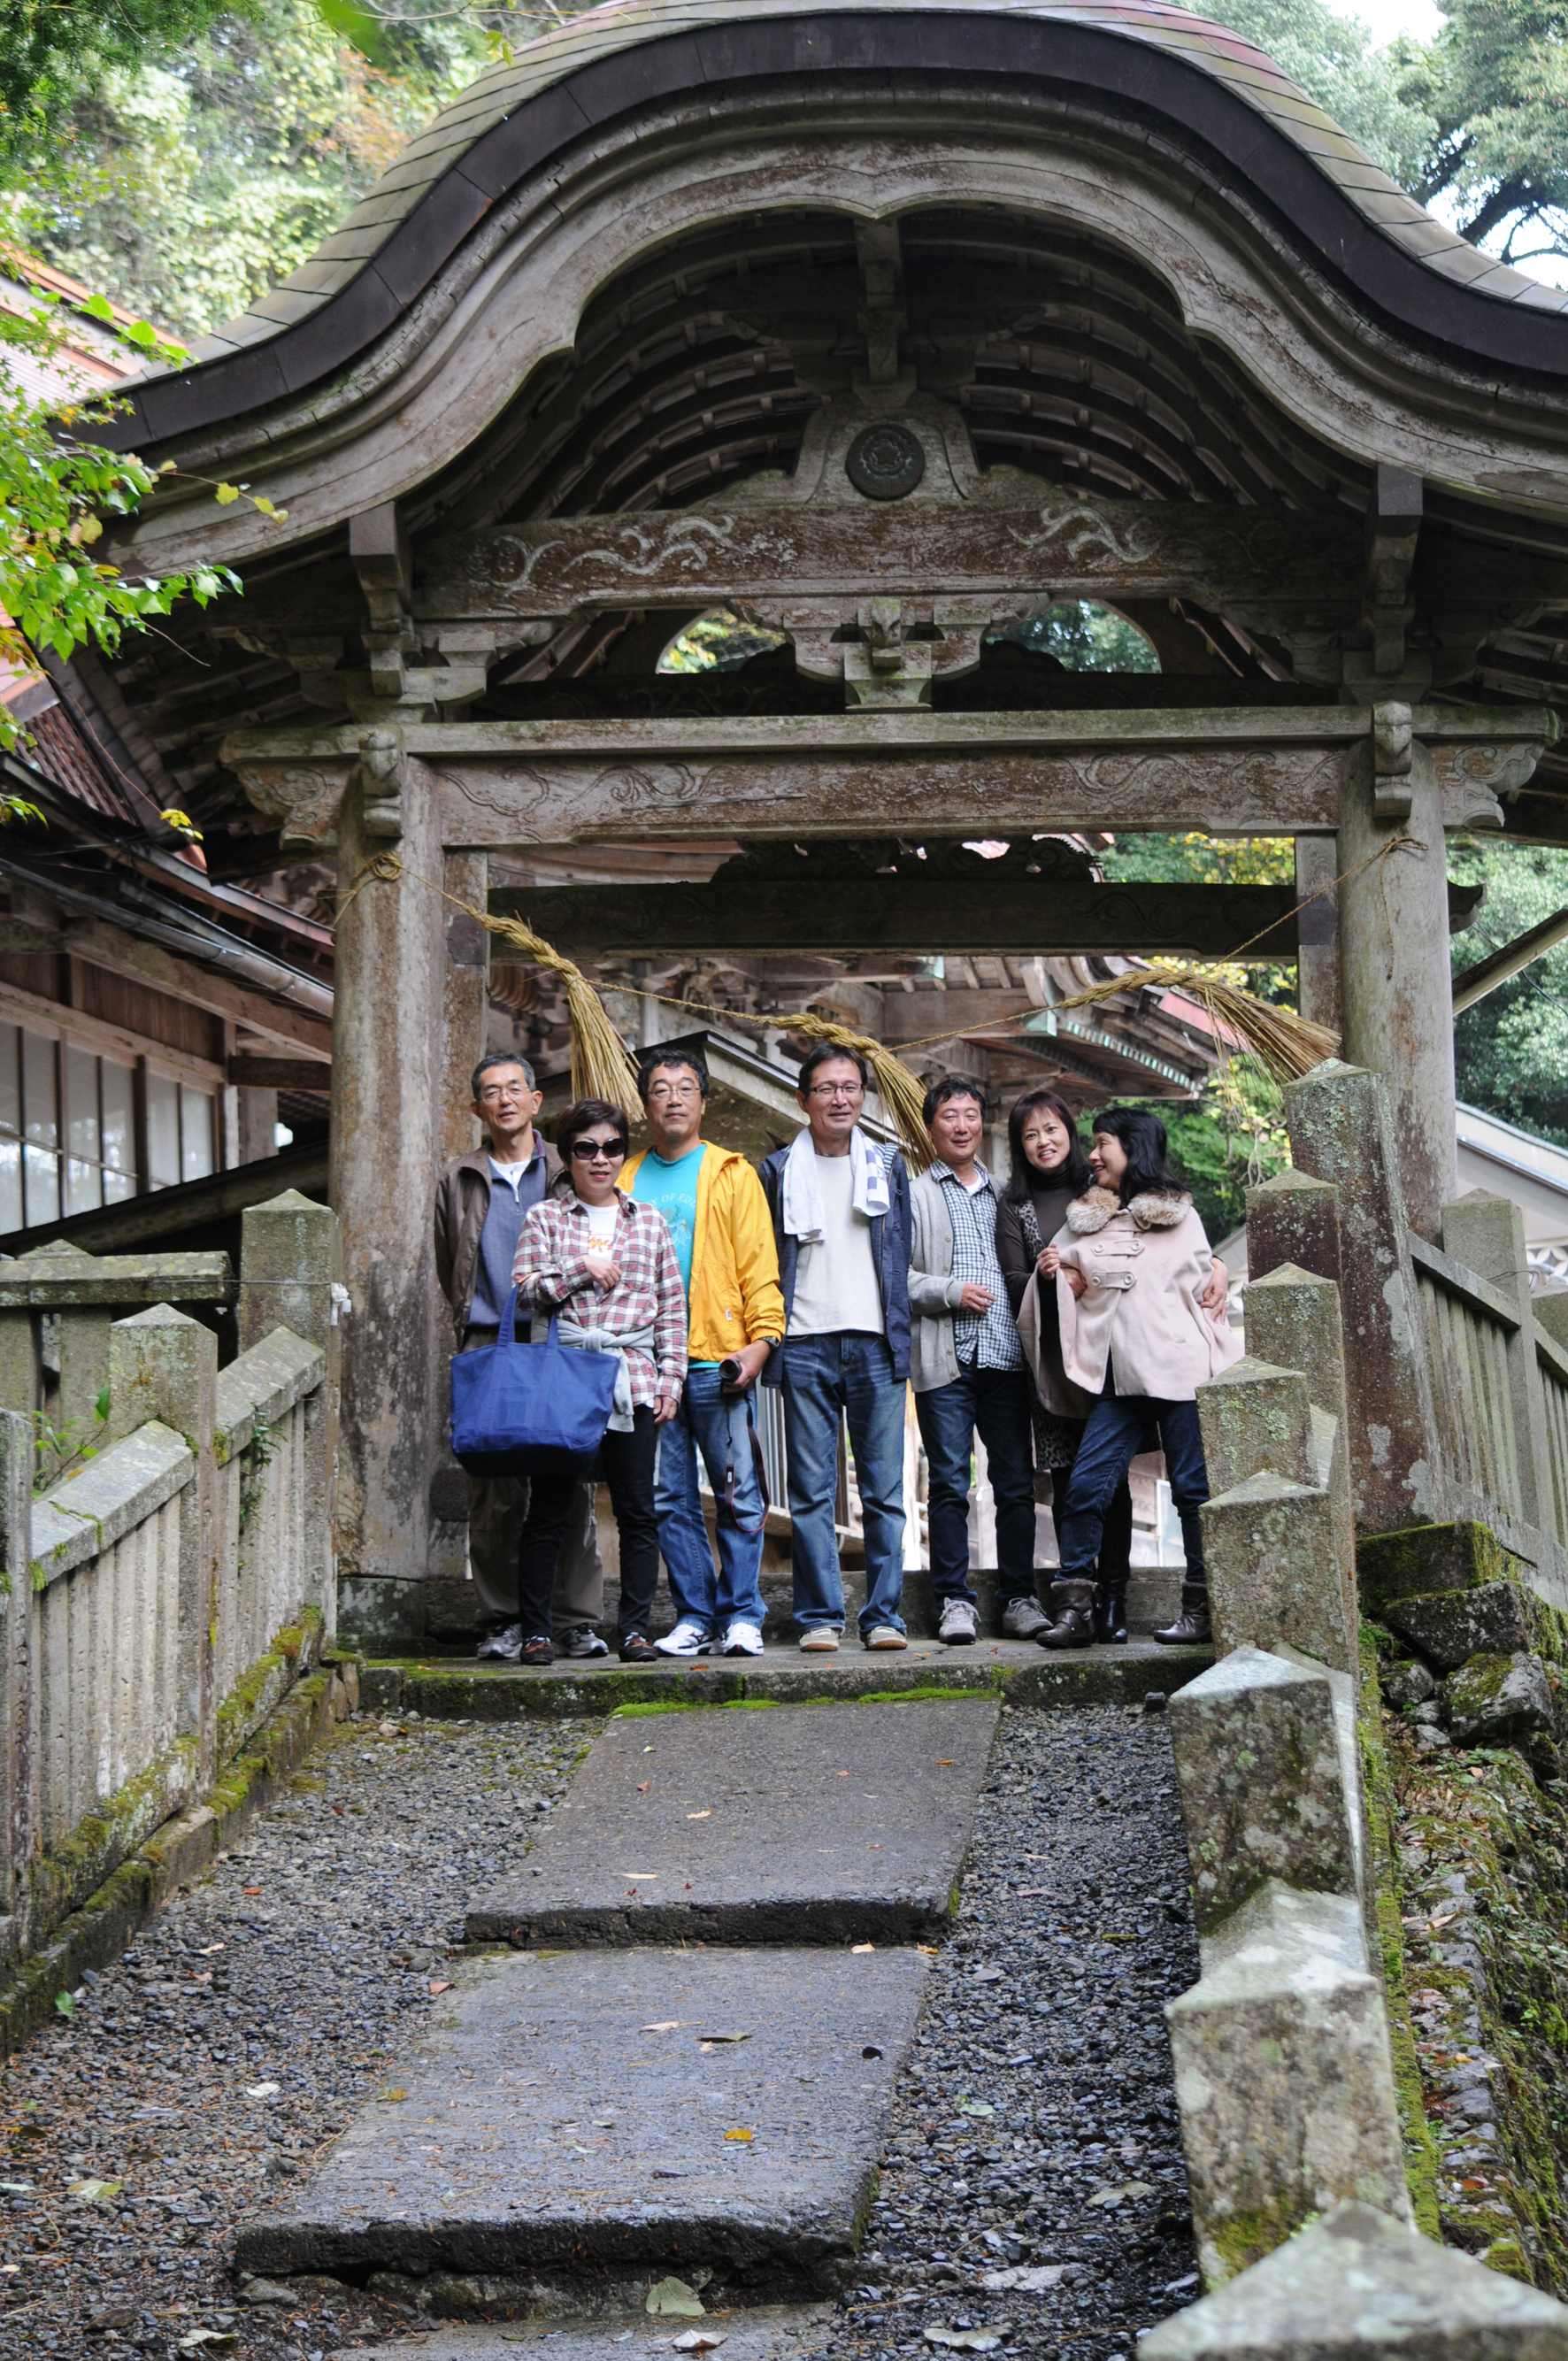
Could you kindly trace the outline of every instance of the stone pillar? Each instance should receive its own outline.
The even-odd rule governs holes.
[[[1555,1510],[1544,1393],[1536,1347],[1535,1306],[1530,1290],[1522,1213],[1512,1201],[1478,1190],[1444,1207],[1442,1221],[1442,1249],[1496,1287],[1517,1311],[1521,1325],[1508,1338],[1508,1356],[1520,1501],[1525,1519],[1555,1538]]]
[[[1341,1555],[1332,1477],[1338,1436],[1333,1420],[1310,1403],[1305,1376],[1248,1356],[1198,1389],[1197,1402],[1212,1497],[1201,1511],[1210,1602],[1217,1647],[1222,1653],[1246,1645],[1266,1650],[1282,1642],[1301,1648],[1338,1671],[1351,1673],[1357,1664],[1356,1635]]]
[[[154,1419],[183,1436],[197,1458],[197,1476],[180,1496],[180,1561],[178,1632],[179,1681],[183,1725],[199,1741],[198,1780],[203,1787],[214,1776],[216,1699],[213,1685],[219,1554],[214,1452],[217,1340],[206,1327],[167,1304],[159,1304],[112,1325],[109,1342],[110,1411],[106,1441],[115,1443]]]
[[[1456,1195],[1455,1093],[1446,866],[1441,790],[1429,750],[1409,739],[1409,708],[1383,706],[1372,716],[1373,736],[1346,758],[1339,842],[1342,869],[1356,871],[1339,887],[1344,1060],[1380,1073],[1387,1084],[1408,1216],[1420,1234],[1436,1242],[1442,1206]],[[1409,759],[1408,774],[1374,779],[1374,766]],[[1401,837],[1410,840],[1379,859],[1368,860]]]
[[[1280,1265],[1289,1264],[1337,1285],[1341,1277],[1341,1246],[1338,1191],[1334,1186],[1290,1167],[1246,1194],[1246,1226],[1249,1279],[1255,1282]]]
[[[316,1562],[305,1565],[308,1593],[324,1603],[329,1638],[335,1633],[336,1598],[335,1499],[344,1328],[342,1227],[334,1212],[291,1190],[243,1213],[237,1324],[240,1350],[247,1351],[271,1331],[281,1326],[323,1350],[327,1362],[323,1386],[306,1400],[305,1441],[311,1550]]]
[[[1295,885],[1299,906],[1298,1005],[1302,1017],[1339,1033],[1343,1030],[1339,900],[1335,883],[1341,871],[1337,836],[1299,836],[1295,839]]]
[[[32,1416],[0,1409],[0,1573],[4,1577],[4,1596],[0,1599],[0,1962],[24,1955],[28,1946],[29,1864],[32,1857],[36,1822],[35,1710],[37,1601],[30,1576],[32,1487],[34,1450]]]
[[[361,761],[345,793],[340,821],[332,1092],[331,1199],[343,1228],[345,1279],[352,1303],[344,1346],[337,1508],[338,1549],[344,1573],[416,1577],[427,1572],[431,1434],[432,1199],[442,1142],[436,1117],[443,1032],[444,906],[429,882],[441,879],[441,852],[433,792],[423,768],[404,759],[395,731],[366,731]],[[371,860],[391,852],[412,873],[384,881],[367,873]]]
[[[1443,1513],[1439,1477],[1440,1460],[1424,1320],[1411,1260],[1388,1095],[1381,1076],[1330,1060],[1284,1092],[1293,1162],[1298,1171],[1336,1187],[1351,1475],[1358,1531],[1365,1535],[1438,1521]],[[1321,1243],[1329,1237],[1326,1201],[1319,1199],[1310,1213]],[[1281,1190],[1271,1202],[1271,1218],[1295,1201]],[[1309,1247],[1292,1257],[1312,1268]]]

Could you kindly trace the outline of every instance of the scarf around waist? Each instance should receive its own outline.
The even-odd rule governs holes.
[[[628,1351],[640,1350],[652,1362],[656,1340],[655,1326],[651,1323],[632,1332],[615,1335],[601,1326],[579,1321],[564,1312],[559,1320],[557,1334],[562,1346],[612,1354],[618,1362],[614,1396],[607,1431],[628,1433],[634,1428],[634,1413]]]

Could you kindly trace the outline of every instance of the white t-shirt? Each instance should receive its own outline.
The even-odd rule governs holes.
[[[852,1206],[853,1160],[849,1154],[836,1158],[816,1157],[817,1171],[823,1217],[821,1242],[801,1246],[787,1333],[792,1337],[848,1332],[884,1334],[885,1326],[872,1249],[871,1221]]]
[[[618,1202],[612,1198],[609,1203],[599,1206],[586,1206],[590,1240],[596,1246],[608,1247],[612,1243],[619,1212]]]

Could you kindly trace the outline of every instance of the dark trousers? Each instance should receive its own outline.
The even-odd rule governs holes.
[[[1134,1512],[1129,1482],[1124,1480],[1115,1490],[1102,1516],[1102,1528],[1098,1554],[1098,1580],[1110,1590],[1124,1593],[1130,1578]],[[1071,1471],[1064,1469],[1054,1472],[1053,1527],[1057,1534],[1058,1567],[1052,1579],[1062,1579],[1060,1562],[1064,1559],[1062,1534]]]
[[[1150,1432],[1156,1432],[1166,1458],[1167,1477],[1181,1525],[1189,1583],[1201,1586],[1206,1580],[1199,1510],[1210,1496],[1196,1403],[1137,1396],[1121,1397],[1106,1391],[1093,1406],[1069,1478],[1065,1506],[1058,1521],[1061,1560],[1059,1579],[1093,1579],[1109,1508],[1118,1487],[1124,1487],[1134,1456],[1151,1446]]]
[[[973,1438],[977,1431],[985,1447],[995,1505],[999,1600],[1003,1604],[1036,1595],[1032,1429],[1028,1379],[1023,1371],[960,1367],[957,1379],[916,1396],[916,1410],[928,1464],[928,1515],[931,1587],[936,1598],[978,1599],[969,1581],[968,1510]]]
[[[658,1531],[654,1502],[654,1477],[658,1433],[652,1406],[637,1406],[631,1433],[606,1432],[599,1462],[609,1488],[620,1537],[620,1576],[618,1629],[622,1642],[634,1631],[645,1635],[656,1592],[659,1564]],[[532,1477],[529,1510],[522,1529],[519,1555],[519,1620],[525,1638],[548,1635],[557,1559],[580,1477],[536,1474]]]

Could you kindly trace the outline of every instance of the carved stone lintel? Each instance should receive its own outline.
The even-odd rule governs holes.
[[[366,837],[396,842],[404,833],[402,801],[402,741],[397,730],[377,727],[366,731],[360,741],[359,772],[363,793],[362,825]]]

